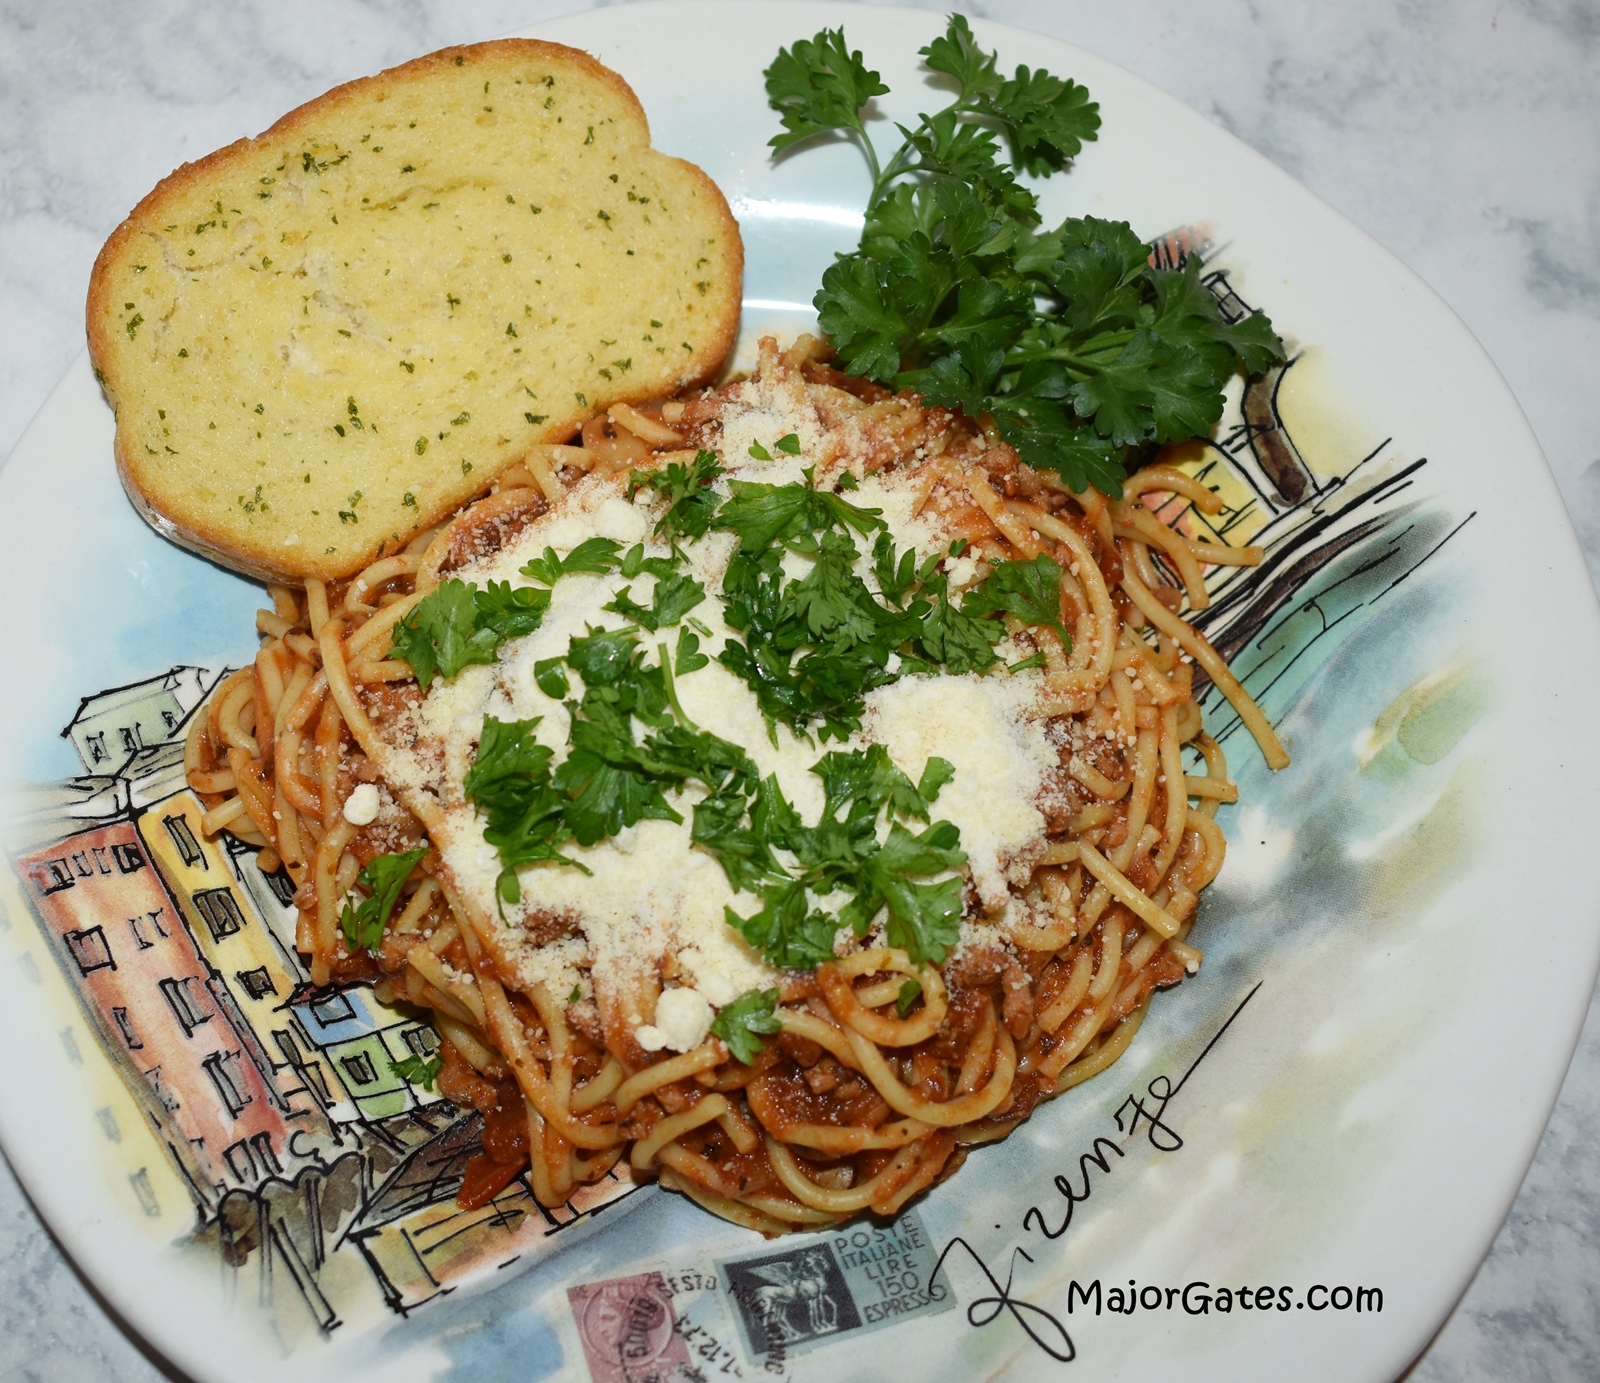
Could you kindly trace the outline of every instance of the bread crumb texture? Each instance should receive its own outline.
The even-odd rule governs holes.
[[[612,403],[653,398],[711,378],[736,336],[743,258],[737,227],[719,190],[698,168],[650,149],[647,118],[624,80],[582,52],[540,40],[508,40],[442,51],[334,90],[289,114],[264,134],[179,169],[151,191],[105,245],[94,268],[87,311],[91,358],[117,419],[117,459],[129,496],[166,535],[242,571],[289,579],[348,575],[445,517],[538,444],[561,441]]]

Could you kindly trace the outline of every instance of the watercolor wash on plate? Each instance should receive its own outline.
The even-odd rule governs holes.
[[[140,523],[111,479],[111,422],[84,360],[72,368],[0,476],[0,581],[13,591],[11,676],[0,680],[0,775],[9,868],[0,872],[0,1048],[13,1056],[0,1109],[7,1154],[54,1232],[115,1310],[196,1379],[409,1380],[881,1379],[885,1371],[932,1380],[1158,1377],[1384,1383],[1404,1372],[1466,1282],[1512,1197],[1555,1096],[1600,955],[1587,878],[1539,861],[1584,858],[1600,763],[1584,697],[1600,678],[1600,631],[1590,585],[1534,438],[1488,358],[1416,277],[1291,179],[1161,92],[1069,46],[975,20],[980,42],[1084,82],[1102,106],[1102,139],[1040,191],[1046,221],[1086,213],[1190,230],[1160,242],[1169,259],[1198,252],[1227,311],[1262,305],[1294,346],[1293,363],[1234,395],[1216,436],[1178,458],[1225,500],[1213,520],[1173,503],[1159,516],[1224,542],[1265,545],[1263,568],[1210,572],[1211,607],[1195,619],[1258,696],[1294,758],[1274,776],[1214,691],[1205,706],[1241,791],[1223,810],[1228,864],[1199,907],[1200,974],[1156,998],[1123,1060],[989,1147],[894,1222],[764,1242],[669,1194],[614,1182],[547,1216],[517,1183],[477,1216],[456,1211],[452,1191],[478,1135],[474,1123],[395,1070],[432,1041],[417,1017],[376,1007],[364,991],[312,992],[293,951],[282,880],[261,874],[252,851],[200,840],[175,738],[224,667],[249,659],[259,588],[164,543]],[[858,235],[867,179],[856,151],[837,145],[773,163],[760,73],[779,45],[840,22],[891,87],[886,120],[929,104],[914,49],[944,26],[937,14],[784,0],[736,10],[712,0],[665,0],[551,21],[537,35],[583,46],[627,77],[650,114],[656,146],[702,165],[727,193],[747,239],[744,338],[804,331],[821,270]],[[1243,1285],[1295,1289],[1287,1310],[1223,1309]],[[1349,1309],[1300,1305],[1313,1284],[1350,1288]],[[1193,1283],[1206,1309],[1173,1302]]]
[[[1041,1250],[1066,1232],[1080,1203],[1115,1200],[1136,1157],[1179,1152],[1182,1093],[1154,1067],[1205,1042],[1255,985],[1307,960],[1319,930],[1354,911],[1415,916],[1450,878],[1449,861],[1474,830],[1460,781],[1473,772],[1469,735],[1489,696],[1470,658],[1431,631],[1470,590],[1433,581],[1447,543],[1471,517],[1421,498],[1425,463],[1386,441],[1360,455],[1342,454],[1318,421],[1330,404],[1304,355],[1245,384],[1215,438],[1171,457],[1223,498],[1223,512],[1207,517],[1178,499],[1155,508],[1162,521],[1209,541],[1266,548],[1261,567],[1211,569],[1212,607],[1193,616],[1293,745],[1294,768],[1274,781],[1235,716],[1213,689],[1204,696],[1207,725],[1227,751],[1246,806],[1222,809],[1230,859],[1202,906],[1194,940],[1208,953],[1201,974],[1154,1000],[1148,1025],[1118,1067],[1044,1108],[1003,1147],[977,1150],[965,1169],[889,1227],[870,1225],[768,1245],[616,1172],[553,1211],[539,1206],[521,1178],[474,1212],[454,1206],[466,1162],[481,1150],[482,1121],[406,1075],[439,1041],[423,1017],[380,1004],[366,987],[315,989],[294,947],[293,883],[226,832],[207,840],[181,768],[184,731],[226,668],[179,663],[117,688],[60,688],[58,731],[78,755],[81,773],[30,791],[27,819],[14,831],[12,925],[40,929],[36,980],[51,991],[54,1034],[81,1072],[81,1088],[61,1095],[95,1107],[105,1168],[130,1216],[220,1280],[234,1311],[258,1318],[295,1358],[390,1324],[384,1352],[430,1339],[456,1364],[449,1376],[482,1377],[510,1341],[483,1313],[494,1298],[550,1299],[532,1349],[517,1347],[526,1379],[583,1361],[595,1383],[764,1372],[826,1377],[864,1330],[914,1331],[946,1341],[959,1370],[1037,1346],[1061,1359],[1077,1348],[1059,1315],[1019,1313],[998,1284],[1028,1242],[1032,1300],[1055,1299]],[[1039,1200],[1020,1227],[1013,1191],[946,1270],[935,1272],[964,1200],[981,1203],[1045,1165],[1066,1129],[1083,1125],[1089,1157]],[[1174,264],[1211,249],[1207,227],[1166,236],[1158,252]],[[1249,310],[1224,271],[1208,262],[1207,284],[1232,319]],[[1021,1328],[974,1333],[973,1323],[1005,1310]],[[1271,901],[1286,890],[1315,904],[1288,918]]]

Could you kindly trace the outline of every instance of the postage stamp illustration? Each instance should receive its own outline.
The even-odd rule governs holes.
[[[862,1223],[781,1250],[722,1260],[716,1268],[746,1356],[751,1362],[776,1363],[795,1353],[912,1316],[949,1310],[955,1301],[947,1284],[933,1281],[937,1261],[919,1217],[912,1210],[887,1226]]]
[[[593,1383],[700,1383],[704,1375],[693,1363],[687,1346],[679,1331],[670,1296],[661,1272],[647,1273],[569,1288],[567,1293]]]

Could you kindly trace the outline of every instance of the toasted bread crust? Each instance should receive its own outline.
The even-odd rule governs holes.
[[[92,272],[86,311],[90,357],[106,396],[119,415],[115,452],[120,476],[136,509],[165,536],[228,567],[262,578],[293,581],[348,576],[453,511],[540,444],[567,440],[584,420],[616,402],[636,402],[709,381],[731,348],[737,333],[742,252],[737,226],[718,187],[698,167],[649,149],[648,118],[623,78],[580,50],[539,40],[510,39],[440,50],[381,73],[341,85],[283,116],[261,135],[236,142],[175,170],[146,195],[103,245]],[[497,79],[521,66],[552,70],[566,83],[594,83],[616,106],[616,119],[632,128],[619,135],[620,147],[646,169],[670,180],[675,192],[691,189],[694,233],[704,235],[717,278],[710,286],[700,283],[694,346],[683,366],[663,355],[660,369],[629,363],[619,379],[582,377],[567,406],[540,401],[549,414],[526,414],[531,423],[513,439],[505,435],[461,448],[459,457],[438,456],[437,485],[405,495],[407,524],[386,517],[369,529],[342,527],[336,546],[318,541],[288,546],[280,522],[263,522],[269,506],[243,513],[245,494],[231,507],[214,495],[200,503],[194,492],[222,484],[211,472],[199,483],[187,471],[174,478],[154,446],[153,421],[122,416],[129,395],[147,389],[154,370],[138,359],[132,342],[140,322],[119,314],[120,301],[131,304],[128,271],[137,252],[150,257],[147,247],[192,199],[280,157],[299,158],[293,149],[340,119],[442,78],[455,79],[464,65]],[[298,434],[280,461],[247,471],[242,457],[226,479],[248,491],[257,478],[310,464],[300,456],[312,439]],[[366,520],[382,495],[383,478],[364,491],[367,508],[347,516]],[[341,377],[339,392],[350,386],[352,407],[365,381],[360,374]],[[448,430],[439,434],[453,445],[462,440]],[[649,281],[641,270],[629,290]],[[682,281],[667,285],[682,294]],[[417,437],[418,456],[427,437]]]

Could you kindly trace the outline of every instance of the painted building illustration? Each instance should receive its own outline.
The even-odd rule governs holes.
[[[309,1053],[326,1060],[336,1068],[348,1098],[328,1107],[329,1117],[341,1123],[375,1120],[398,1114],[436,1096],[428,1096],[396,1073],[394,1065],[410,1057],[431,1058],[438,1049],[438,1037],[429,1023],[412,1021],[395,1022],[395,1012],[379,1003],[367,988],[356,987],[340,990],[304,992],[291,1006],[298,1027],[276,1035],[285,1053],[295,1047],[297,1030]]]
[[[17,880],[89,1030],[194,1208],[188,1244],[218,1261],[269,1308],[283,1338],[332,1330],[370,1305],[403,1312],[539,1248],[549,1235],[634,1189],[624,1173],[583,1189],[564,1207],[545,1209],[518,1180],[477,1211],[460,1211],[454,1203],[467,1163],[482,1150],[482,1119],[399,1074],[405,1057],[431,1057],[439,1041],[425,1014],[384,1005],[366,986],[315,988],[294,949],[293,883],[284,870],[261,871],[257,851],[226,832],[209,839],[202,830],[203,805],[183,781],[182,742],[187,723],[225,671],[179,666],[145,681],[85,697],[62,734],[77,748],[85,773],[42,793],[24,829],[34,843],[13,858]],[[132,1192],[149,1216],[160,1213],[153,1167],[132,1174]],[[100,1112],[101,1131],[115,1143],[133,1135],[109,1106]]]
[[[1185,614],[1269,712],[1279,697],[1287,701],[1315,667],[1315,649],[1346,621],[1370,609],[1445,545],[1474,515],[1450,519],[1440,508],[1419,506],[1408,494],[1427,458],[1399,460],[1386,437],[1356,457],[1339,445],[1298,443],[1285,419],[1284,391],[1305,359],[1292,353],[1288,360],[1246,380],[1219,436],[1170,448],[1163,460],[1194,477],[1222,501],[1220,513],[1205,514],[1179,495],[1153,509],[1162,522],[1191,537],[1227,546],[1259,545],[1265,553],[1259,566],[1212,568],[1205,578],[1211,606]],[[1172,269],[1212,249],[1207,228],[1192,226],[1157,241],[1153,261]],[[1199,670],[1195,687],[1214,737],[1226,747],[1243,724]],[[1238,321],[1255,309],[1236,292],[1225,270],[1212,270],[1202,276],[1228,322]],[[1152,558],[1177,583],[1179,574],[1153,549]]]
[[[241,1025],[227,1020],[231,997],[215,978],[154,870],[134,823],[116,822],[23,857],[18,862],[34,894],[39,914],[59,942],[62,963],[71,969],[103,1043],[136,1088],[142,1085],[148,1117],[189,1181],[198,1205],[213,1205],[228,1184],[255,1184],[262,1175],[279,1171],[287,1133],[285,1101],[248,1052]],[[201,898],[221,919],[239,912],[226,886]]]
[[[112,771],[140,751],[167,743],[215,684],[203,668],[179,665],[160,677],[83,697],[76,714],[62,732],[62,737],[71,739],[89,772]]]

